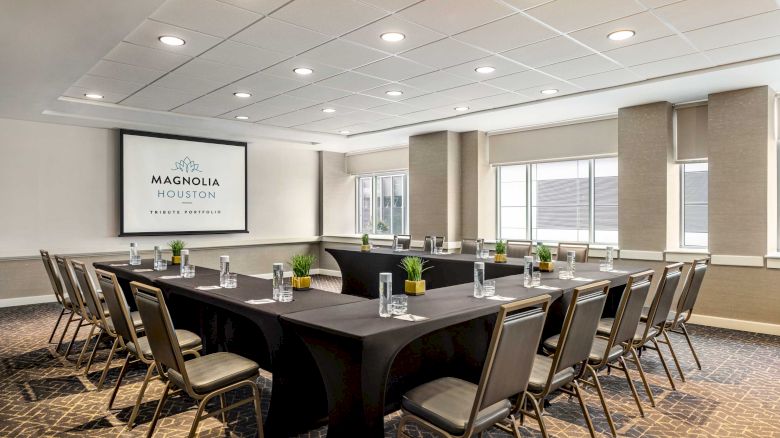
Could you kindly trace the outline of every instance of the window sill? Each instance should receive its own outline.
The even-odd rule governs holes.
[[[703,256],[709,256],[710,254],[707,249],[699,248],[676,248],[672,249],[668,249],[664,252],[666,262],[677,262],[690,263],[697,259],[701,258]]]
[[[775,252],[777,253],[772,253],[768,254],[765,256],[766,260],[766,267],[769,269],[780,269],[780,252]]]

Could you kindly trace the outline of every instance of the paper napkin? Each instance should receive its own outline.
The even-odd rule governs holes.
[[[395,319],[403,320],[408,321],[414,322],[421,321],[428,319],[427,317],[409,314],[403,314],[405,315],[394,316]]]
[[[516,299],[511,297],[506,297],[498,295],[494,295],[486,298],[490,300],[503,301],[512,301]]]
[[[166,276],[161,276],[157,278],[159,279],[171,279],[182,278],[178,275],[168,275]]]
[[[123,263],[125,264],[118,263],[120,264],[111,264],[108,266],[115,267],[121,267],[130,265],[127,263]]]
[[[152,272],[153,270],[154,269],[144,268],[142,269],[134,269],[133,272]]]
[[[268,298],[264,299],[257,299],[249,300],[245,301],[245,303],[254,305],[267,304],[276,302],[272,299],[266,299]]]
[[[576,281],[591,282],[596,280],[588,278],[580,277],[573,277],[575,278],[571,278],[571,280]]]
[[[207,286],[197,286],[196,289],[205,291],[210,290],[220,289],[222,287],[220,286],[213,285],[209,285]]]
[[[533,287],[535,288],[543,289],[548,290],[558,290],[561,288],[558,288],[550,286],[545,285],[542,285],[538,286]]]

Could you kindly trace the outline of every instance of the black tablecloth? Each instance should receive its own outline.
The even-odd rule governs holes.
[[[435,289],[454,285],[473,282],[473,266],[476,261],[484,262],[486,278],[491,279],[524,273],[523,259],[509,258],[507,263],[495,263],[492,259],[478,259],[474,254],[448,254],[434,255],[421,251],[396,251],[384,248],[375,248],[368,252],[361,252],[358,246],[354,248],[325,248],[338,262],[342,276],[342,293],[371,298],[378,298],[379,272],[389,272],[393,273],[393,293],[403,293],[406,272],[400,267],[401,259],[407,256],[416,256],[428,261],[425,266],[432,268],[422,273],[428,290]]]
[[[282,316],[282,324],[300,334],[314,356],[326,385],[329,407],[329,437],[383,437],[383,415],[397,409],[402,393],[416,385],[438,377],[453,376],[476,382],[479,377],[497,311],[502,302],[473,297],[473,282],[429,291],[423,296],[409,297],[409,313],[430,318],[422,321],[412,322],[378,316],[378,299]],[[561,326],[564,309],[574,287],[596,280],[609,279],[612,283],[611,295],[621,293],[630,272],[600,272],[595,264],[579,264],[577,275],[588,280],[559,280],[556,273],[543,273],[542,284],[560,289],[523,288],[521,275],[496,279],[496,294],[521,299],[549,293],[555,302],[548,316],[547,331],[553,334]]]

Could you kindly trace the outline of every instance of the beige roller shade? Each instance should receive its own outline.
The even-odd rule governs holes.
[[[699,105],[678,108],[675,110],[676,116],[676,161],[687,161],[707,159],[708,154],[707,139],[707,131],[708,109],[707,105]]]
[[[555,160],[610,155],[618,153],[618,129],[617,118],[609,119],[501,134],[491,135],[489,139],[490,147],[490,164],[500,164]]]
[[[409,156],[408,147],[383,150],[371,152],[351,154],[346,157],[347,172],[353,175],[386,172],[391,171],[404,170],[409,168]]]

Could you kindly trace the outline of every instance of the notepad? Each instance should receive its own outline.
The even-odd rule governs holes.
[[[414,322],[421,321],[428,319],[427,317],[409,314],[403,314],[405,315],[394,316],[395,319],[403,320],[408,321]]]
[[[143,269],[134,269],[133,272],[152,272],[153,270],[154,269],[145,268]]]
[[[629,272],[630,271],[616,270],[611,270],[607,272],[609,272],[619,274],[628,274]]]
[[[511,301],[515,300],[515,298],[502,296],[498,295],[494,295],[486,298],[490,300],[503,301]]]
[[[264,299],[257,299],[249,300],[245,301],[245,303],[254,305],[267,304],[276,302],[272,299],[266,299],[268,298]]]
[[[534,286],[534,288],[536,288],[548,290],[558,290],[561,288],[558,288],[550,286],[545,285],[542,285],[538,286]]]
[[[166,276],[161,276],[157,278],[159,279],[172,279],[181,278],[180,275],[168,275]]]
[[[130,265],[127,263],[120,264],[122,263],[118,264],[111,264],[108,266],[115,267],[121,267]]]
[[[205,291],[210,290],[220,289],[221,287],[222,286],[213,285],[209,285],[207,286],[197,286],[196,289]]]
[[[596,281],[593,279],[581,277],[575,277],[570,279],[574,281],[580,281],[587,282]]]

